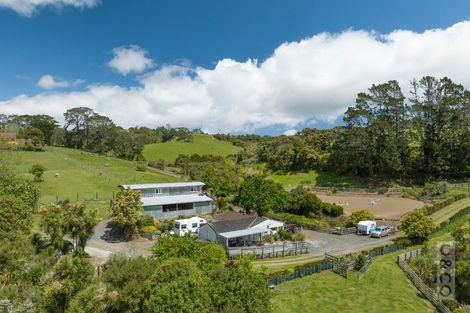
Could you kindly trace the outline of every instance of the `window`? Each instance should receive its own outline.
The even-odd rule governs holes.
[[[178,204],[178,210],[192,210],[193,208],[193,204],[191,203],[181,203],[183,204]]]
[[[186,224],[182,224],[181,227],[182,231],[183,230],[187,228],[187,225]]]
[[[198,224],[196,223],[192,223],[192,228],[197,228],[198,226]]]
[[[141,191],[142,197],[153,197],[155,192],[155,190],[153,189],[144,189],[142,190]]]
[[[198,188],[194,186],[192,187],[191,188],[191,192],[194,192],[198,191]]]
[[[168,204],[170,205],[165,205],[161,206],[163,207],[163,212],[176,211],[177,209],[177,205],[175,204]]]
[[[162,189],[159,188],[155,190],[156,195],[157,194],[161,194],[162,193]]]

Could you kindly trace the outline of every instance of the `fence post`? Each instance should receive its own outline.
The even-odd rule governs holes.
[[[96,192],[96,199],[97,201],[99,197],[98,196],[98,192]]]
[[[77,201],[78,203],[79,200],[79,195],[78,191],[76,195]]]

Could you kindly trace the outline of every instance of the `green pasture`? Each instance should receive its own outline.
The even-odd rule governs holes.
[[[19,172],[28,175],[28,171],[33,164],[39,163],[46,167],[44,175],[44,181],[39,183],[41,194],[39,201],[41,205],[48,204],[58,199],[86,203],[87,207],[97,209],[101,217],[106,216],[106,211],[109,206],[109,200],[120,184],[135,183],[153,183],[177,181],[175,177],[151,170],[144,172],[135,171],[135,166],[133,162],[97,155],[79,150],[54,147],[47,147],[45,152],[7,151],[2,152],[13,164]],[[100,201],[96,201],[97,196]]]
[[[286,189],[294,188],[300,185],[309,186],[317,186],[340,187],[360,187],[364,185],[351,178],[344,176],[337,175],[332,173],[321,171],[312,170],[308,172],[285,172],[287,173],[279,172],[273,173],[270,175],[274,181],[282,184]]]
[[[290,312],[316,313],[329,312],[333,313],[340,312],[381,312],[385,313],[392,312],[412,312],[416,313],[425,312],[435,312],[430,303],[422,299],[415,288],[407,278],[403,271],[396,265],[396,258],[398,254],[404,252],[399,252],[375,258],[369,271],[358,281],[354,271],[346,279],[331,271],[326,271],[283,283],[275,287],[272,303],[274,311],[279,313]]]
[[[192,137],[192,142],[178,141],[171,141],[163,143],[150,144],[145,146],[143,154],[147,160],[157,160],[162,159],[169,163],[173,163],[180,154],[184,154],[188,155],[197,154],[203,155],[208,154],[219,156],[225,156],[239,152],[241,148],[233,145],[229,142],[219,140],[210,135],[198,134],[194,134]]]

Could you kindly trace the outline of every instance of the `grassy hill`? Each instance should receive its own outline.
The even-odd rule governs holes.
[[[239,152],[241,148],[233,145],[229,142],[219,140],[210,135],[198,134],[193,134],[193,142],[173,141],[163,143],[151,144],[145,146],[143,154],[147,160],[155,160],[162,159],[169,163],[173,163],[176,159],[178,155],[183,154],[191,155],[196,153],[201,155],[206,154],[225,156]]]
[[[93,154],[79,150],[54,147],[47,147],[46,152],[8,151],[1,152],[10,159],[20,173],[27,174],[30,167],[37,163],[44,165],[47,170],[44,175],[44,181],[39,183],[41,192],[40,204],[48,204],[58,199],[64,200],[68,199],[73,202],[82,202],[86,200],[87,207],[93,207],[98,209],[101,217],[105,216],[109,201],[88,201],[97,197],[101,199],[110,199],[119,184],[130,183],[171,182],[179,179],[169,175],[150,170],[146,172],[139,172],[135,170],[135,166],[133,162]],[[54,177],[57,172],[58,177]]]

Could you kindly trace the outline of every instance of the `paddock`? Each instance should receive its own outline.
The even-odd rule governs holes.
[[[417,208],[424,206],[424,202],[402,197],[397,195],[387,195],[372,193],[349,193],[345,192],[329,195],[318,193],[317,195],[321,200],[330,203],[334,203],[343,206],[344,212],[348,215],[357,210],[368,210],[378,219],[398,220],[405,214]]]

